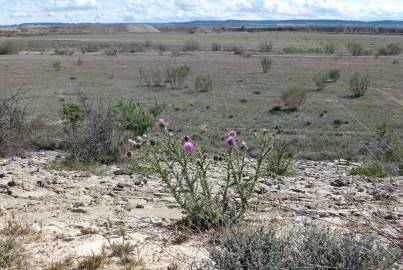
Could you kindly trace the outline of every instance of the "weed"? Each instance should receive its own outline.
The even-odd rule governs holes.
[[[333,54],[335,51],[335,46],[333,42],[329,42],[324,46],[323,51],[327,54]]]
[[[57,55],[65,55],[70,56],[74,54],[74,50],[64,49],[57,49],[53,52]]]
[[[216,43],[212,43],[211,48],[212,51],[221,51],[221,45],[220,44],[215,42]]]
[[[101,253],[97,255],[95,254],[90,255],[80,262],[77,268],[77,270],[95,270],[103,268],[107,260],[106,250],[105,247],[103,247]]]
[[[401,54],[402,50],[402,46],[400,44],[392,43],[390,44],[389,44],[385,47],[380,48],[377,50],[377,54],[380,55],[388,56],[389,55],[397,55]]]
[[[350,78],[349,85],[350,83],[350,91],[353,92],[354,97],[361,97],[365,95],[368,89],[370,82],[370,78],[368,74],[364,74],[356,73]]]
[[[80,44],[80,49],[82,53],[93,52],[98,52],[99,50],[99,48],[97,44],[93,43],[84,43]]]
[[[271,59],[267,57],[263,57],[260,62],[261,64],[261,68],[262,66],[263,73],[267,73],[270,69],[272,64],[272,60]]]
[[[0,55],[18,54],[19,51],[17,47],[14,42],[8,41],[6,42],[0,42]]]
[[[61,67],[61,62],[60,61],[56,61],[52,63],[53,68],[58,71],[60,71]]]
[[[290,111],[297,111],[304,103],[306,99],[306,91],[301,88],[297,87],[293,87],[283,92],[281,96],[282,101],[283,101]]]
[[[316,86],[318,91],[324,90],[328,79],[329,77],[328,73],[318,73],[314,75],[313,80]]]
[[[190,69],[188,66],[184,65],[180,66],[176,66],[178,67],[170,66],[165,69],[165,76],[166,80],[169,84],[170,85],[172,90],[175,90],[183,88],[184,86],[185,81],[188,75],[189,75]]]
[[[200,46],[198,42],[193,40],[188,40],[190,41],[186,41],[183,46],[183,50],[186,51],[195,51],[199,50]]]
[[[212,90],[213,88],[213,82],[211,77],[209,74],[203,75],[205,74],[199,74],[201,75],[197,75],[195,82],[195,89],[200,92],[208,92]]]
[[[154,123],[153,119],[153,115],[147,111],[141,103],[136,101],[132,99],[128,100],[123,100],[123,99],[119,101],[116,107],[117,116],[117,120],[120,130],[127,130],[132,132],[136,135],[143,135],[152,127]]]
[[[337,69],[333,69],[328,72],[328,76],[330,80],[335,82],[339,80],[341,76],[341,71]]]
[[[113,48],[108,48],[104,50],[104,54],[107,56],[113,56],[117,57],[118,55],[118,50]]]
[[[359,56],[363,54],[364,52],[364,48],[362,44],[357,42],[352,42],[354,41],[347,43],[346,47],[350,53],[354,56]]]
[[[351,175],[362,176],[373,177],[384,178],[388,175],[387,174],[383,168],[382,167],[382,166],[377,163],[371,163],[373,164],[366,165],[351,169],[350,172]]]
[[[145,70],[141,68],[139,70],[139,74],[140,78],[147,86],[152,87],[158,87],[163,86],[163,75],[160,69],[152,70]]]
[[[272,51],[273,49],[273,43],[269,41],[265,41],[259,44],[259,51],[268,53]]]
[[[295,150],[292,149],[292,142],[281,137],[275,139],[273,145],[272,150],[272,154],[268,156],[266,161],[267,165],[267,173],[269,176],[276,175],[286,175],[289,171],[293,161],[296,154]]]

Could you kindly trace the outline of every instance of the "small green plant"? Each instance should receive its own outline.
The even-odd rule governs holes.
[[[351,169],[350,172],[351,175],[362,176],[373,177],[384,178],[388,175],[387,174],[381,165],[377,163],[371,163],[373,164],[365,165],[355,168]]]
[[[159,103],[155,97],[154,100],[154,104],[149,108],[149,112],[155,117],[157,117],[161,115],[163,113],[168,109],[168,105],[165,103]]]
[[[104,54],[107,56],[113,56],[117,57],[118,55],[118,50],[113,48],[107,48],[104,50]]]
[[[93,43],[84,43],[80,44],[80,51],[83,53],[94,52],[98,52],[99,50],[99,48],[97,44]]]
[[[261,64],[261,68],[262,66],[263,73],[268,73],[268,72],[270,69],[272,64],[272,60],[268,57],[263,57],[260,62]]]
[[[362,44],[357,42],[352,41],[348,43],[347,43],[346,47],[349,52],[354,56],[359,56],[363,54],[364,52],[364,48]]]
[[[297,111],[304,103],[306,99],[306,91],[303,89],[299,87],[293,87],[283,92],[281,96],[282,101],[283,101],[290,111]]]
[[[58,71],[61,69],[61,62],[60,61],[56,61],[52,63],[53,68]]]
[[[272,51],[273,49],[273,43],[269,41],[264,41],[259,44],[259,51],[268,53]]]
[[[102,269],[105,264],[107,260],[106,248],[104,247],[103,246],[101,253],[97,255],[95,254],[90,255],[85,258],[79,264],[77,268],[77,270],[93,270]]]
[[[183,46],[183,50],[186,51],[195,51],[199,50],[200,46],[198,42],[193,40],[188,40],[190,41],[186,41]]]
[[[333,54],[335,51],[335,46],[333,42],[329,42],[327,43],[326,43],[323,49],[323,51],[327,54]]]
[[[298,48],[292,47],[285,47],[287,48],[283,48],[283,52],[286,54],[294,54],[299,52],[301,50],[296,49]]]
[[[267,167],[266,169],[269,176],[276,175],[286,175],[289,171],[292,164],[294,160],[296,153],[292,148],[292,142],[284,139],[280,137],[275,139],[272,148],[272,154],[268,156],[266,161]]]
[[[328,72],[328,76],[330,80],[335,82],[339,80],[341,76],[341,71],[337,69],[332,69]]]
[[[62,111],[63,109],[62,116],[64,121],[68,128],[75,129],[77,128],[79,123],[83,121],[85,118],[85,114],[84,110],[80,107],[80,105],[73,103],[64,103],[63,106]]]
[[[327,83],[327,81],[329,77],[328,73],[318,73],[314,75],[313,80],[316,86],[318,91],[324,90]]]
[[[232,46],[231,49],[234,53],[234,54],[239,55],[241,56],[245,54],[245,50],[246,51],[244,47],[240,46]]]
[[[53,52],[57,55],[65,55],[70,56],[74,54],[74,50],[64,49],[57,49]]]
[[[146,133],[149,129],[153,127],[154,123],[152,114],[147,111],[140,102],[138,102],[132,99],[128,100],[123,100],[123,99],[119,101],[116,107],[117,121],[121,130],[127,130],[132,132],[137,135],[142,135]]]
[[[200,74],[199,76],[198,74],[195,80],[195,89],[200,92],[208,92],[212,90],[213,88],[213,82],[211,76],[208,74]]]
[[[388,56],[391,55],[397,55],[401,54],[402,50],[402,46],[400,44],[394,43],[390,43],[392,44],[389,44],[385,47],[380,48],[377,50],[377,54],[380,55]]]
[[[160,69],[152,70],[146,70],[142,68],[140,68],[139,71],[139,76],[142,81],[149,87],[160,87],[164,85],[163,80],[163,74]]]
[[[221,45],[218,43],[214,42],[213,44],[212,42],[211,49],[213,51],[221,51]]]
[[[169,84],[172,90],[182,89],[184,86],[185,81],[190,72],[190,68],[189,67],[185,65],[180,65],[182,66],[173,67],[175,66],[170,66],[165,69],[165,76],[166,80]]]
[[[18,54],[19,51],[15,43],[10,41],[5,41],[7,42],[1,41],[0,44],[0,55]]]
[[[370,78],[368,74],[365,74],[355,73],[350,79],[349,83],[350,87],[350,91],[353,93],[354,97],[361,97],[365,95],[367,91],[370,84]]]
[[[263,163],[271,149],[271,138],[267,135],[257,134],[258,155],[256,161],[248,161],[246,142],[239,142],[236,137],[236,132],[233,130],[225,142],[227,149],[222,156],[227,173],[225,178],[218,184],[216,180],[211,179],[210,159],[206,153],[202,152],[200,146],[194,144],[187,138],[183,140],[174,137],[166,132],[150,141],[143,142],[140,150],[146,165],[150,171],[160,177],[166,188],[186,214],[185,222],[191,227],[201,229],[208,229],[214,227],[229,226],[240,221],[249,208],[251,199],[255,191],[255,186],[260,177]],[[213,185],[219,189],[213,192]]]

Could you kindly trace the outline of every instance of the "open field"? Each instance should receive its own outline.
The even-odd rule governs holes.
[[[272,33],[227,33],[189,34],[180,33],[51,35],[26,37],[0,38],[0,42],[9,41],[19,49],[0,56],[0,270],[45,270],[224,269],[378,269],[403,270],[403,58],[399,52],[388,56],[375,54],[379,48],[392,44],[403,47],[403,36],[276,32]],[[351,40],[365,47],[359,56],[352,56],[346,46]],[[367,92],[353,95],[351,88],[357,80],[360,85],[368,83]],[[258,47],[265,41],[273,42],[273,49],[264,51]],[[289,97],[305,101],[295,107],[285,101]],[[340,71],[340,78],[330,79],[329,70]],[[185,73],[183,87],[174,79]],[[212,43],[220,44],[222,50],[212,51]],[[324,48],[330,43],[335,51],[325,53]],[[94,51],[82,54],[83,44]],[[263,72],[261,63],[269,64],[268,73]]]

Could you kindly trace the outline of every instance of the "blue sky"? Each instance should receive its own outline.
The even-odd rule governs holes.
[[[403,20],[403,0],[0,0],[0,25],[32,22],[156,22],[186,21],[190,20],[227,19],[337,19],[360,20]]]

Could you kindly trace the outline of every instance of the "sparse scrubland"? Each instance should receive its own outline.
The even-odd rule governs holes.
[[[402,266],[403,201],[403,94],[398,57],[403,39],[399,36],[378,36],[307,33],[218,33],[201,34],[160,33],[145,35],[113,34],[28,37],[0,41],[0,83],[0,217],[0,269],[94,270],[99,269],[398,269]],[[17,54],[39,46],[46,54]]]

